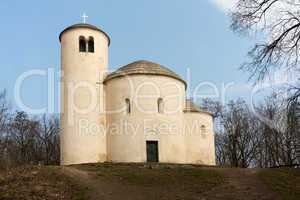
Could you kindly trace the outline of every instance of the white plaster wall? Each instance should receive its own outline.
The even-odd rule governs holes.
[[[215,144],[214,140],[213,121],[213,117],[209,114],[204,112],[200,113],[194,112],[188,112],[184,114],[185,128],[185,134],[186,154],[187,156],[186,163],[199,164],[211,165],[215,165]],[[204,130],[202,126],[206,126]]]
[[[62,130],[61,135],[61,164],[64,165],[84,163],[102,162],[106,161],[106,141],[105,130],[100,128],[106,125],[105,113],[104,115],[105,99],[104,88],[102,83],[104,75],[108,65],[108,39],[104,34],[98,31],[87,28],[76,28],[64,32],[61,38],[61,67],[62,71],[61,86],[61,126]],[[85,53],[79,52],[79,36],[84,36],[87,38],[91,36],[94,38],[95,46],[95,53]]]
[[[61,164],[65,165],[74,164],[102,162],[106,161],[123,162],[146,162],[146,140],[158,141],[159,147],[159,161],[167,163],[185,163],[215,165],[215,153],[212,115],[205,113],[183,113],[185,105],[185,85],[180,81],[166,76],[144,75],[132,75],[125,77],[112,79],[103,84],[104,75],[107,70],[108,62],[108,40],[103,33],[88,28],[76,28],[65,32],[61,38],[61,67],[63,72],[61,87],[61,129]],[[79,53],[79,36],[93,36],[95,43],[95,53]],[[157,98],[164,98],[164,113],[158,113],[157,107]],[[206,133],[202,135],[201,130],[191,131],[195,124],[206,125]],[[125,98],[131,99],[131,113],[126,115]]]
[[[131,75],[126,77],[113,79],[106,82],[105,88],[106,92],[108,132],[107,135],[108,161],[119,162],[146,162],[146,140],[153,140],[158,141],[159,153],[159,162],[174,163],[186,163],[186,153],[184,140],[183,119],[183,109],[185,105],[185,86],[182,82],[172,78],[164,76],[144,75]],[[157,110],[157,102],[158,98],[163,98],[164,102],[164,113],[160,114]],[[131,114],[126,114],[125,98],[131,99]]]

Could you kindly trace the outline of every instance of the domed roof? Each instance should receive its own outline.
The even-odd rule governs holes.
[[[184,112],[191,112],[204,113],[208,113],[206,114],[212,115],[212,113],[207,111],[203,110],[199,107],[191,100],[187,99],[186,102],[186,106],[184,110]]]
[[[99,31],[105,35],[108,39],[108,46],[110,43],[110,38],[107,33],[106,33],[96,26],[90,24],[82,23],[77,23],[79,24],[75,24],[66,28],[61,32],[59,36],[59,40],[61,41],[61,38],[63,34],[64,33],[69,30],[77,28],[86,28],[94,30]]]
[[[122,67],[115,71],[111,73],[106,77],[105,82],[114,78],[119,77],[130,75],[135,75],[142,74],[167,76],[173,78],[174,78],[184,83],[186,87],[186,82],[178,75],[174,72],[167,68],[159,64],[154,63],[149,61],[141,60],[142,61],[138,61],[134,62]]]
[[[186,112],[201,112],[201,109],[191,100],[187,99],[186,102],[186,106],[184,110]]]

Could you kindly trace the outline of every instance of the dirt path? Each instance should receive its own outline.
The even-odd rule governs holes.
[[[160,190],[160,186],[146,187],[135,185],[122,184],[122,182],[117,180],[109,180],[109,181],[99,178],[96,173],[88,172],[70,167],[65,167],[62,169],[64,174],[73,178],[82,184],[87,188],[88,198],[92,200],[129,200],[138,199],[142,200],[155,199],[171,199],[208,200],[212,199],[244,200],[254,200],[258,199],[263,200],[279,200],[278,196],[268,189],[260,180],[257,176],[258,170],[246,169],[218,169],[224,176],[225,182],[210,190],[196,194],[194,192],[191,196],[185,195],[183,196],[172,189],[169,191]]]
[[[71,167],[63,167],[62,169],[62,173],[65,175],[70,177],[77,181],[85,187],[88,197],[91,200],[98,200],[102,199],[103,191],[102,193],[101,187],[102,189],[102,184],[92,175],[87,172]]]

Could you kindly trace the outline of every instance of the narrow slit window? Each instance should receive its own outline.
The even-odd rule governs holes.
[[[86,42],[84,37],[82,35],[79,39],[79,51],[82,52],[86,52]]]
[[[131,112],[131,107],[130,100],[129,99],[125,99],[126,107],[126,114],[130,114]]]
[[[157,102],[158,109],[158,113],[163,113],[163,108],[164,110],[163,106],[164,108],[163,103],[163,99],[161,98],[159,98]]]
[[[94,38],[92,37],[90,37],[88,43],[88,52],[93,53],[94,53]]]
[[[202,134],[205,134],[206,132],[206,127],[207,126],[203,125],[202,124],[201,129]]]

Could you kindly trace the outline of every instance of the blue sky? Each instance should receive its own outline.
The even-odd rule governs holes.
[[[1,59],[0,90],[6,89],[10,100],[14,108],[18,109],[15,102],[13,92],[16,79],[27,70],[54,68],[56,74],[55,79],[55,94],[58,99],[58,93],[60,61],[60,44],[58,38],[59,34],[65,27],[82,21],[81,16],[84,11],[89,17],[87,22],[98,26],[110,35],[111,39],[110,54],[110,69],[115,69],[130,62],[143,59],[153,61],[168,67],[187,79],[186,69],[189,68],[192,73],[191,89],[199,83],[208,81],[214,83],[219,87],[223,84],[233,82],[237,85],[226,93],[226,100],[242,97],[247,99],[249,95],[245,87],[248,75],[238,70],[239,65],[246,59],[246,54],[253,42],[234,33],[229,29],[230,21],[229,17],[210,0],[129,0],[125,1],[115,0],[90,0],[80,1],[74,0],[28,1],[4,0],[0,3],[1,12],[0,16],[2,24],[0,35],[2,48],[0,50]],[[22,95],[25,104],[35,108],[39,108],[47,105],[47,77],[37,76],[25,81],[22,87]],[[58,101],[56,100],[54,111],[58,112]],[[204,93],[210,92],[203,88]]]

